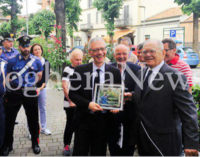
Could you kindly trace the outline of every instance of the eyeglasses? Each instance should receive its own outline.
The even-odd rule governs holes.
[[[146,55],[148,53],[153,54],[157,51],[153,50],[146,50],[142,51],[142,54]]]
[[[91,51],[97,53],[95,52],[104,51],[107,49],[104,47],[100,48],[94,49],[90,49]]]
[[[173,49],[163,49],[167,52],[171,50]]]

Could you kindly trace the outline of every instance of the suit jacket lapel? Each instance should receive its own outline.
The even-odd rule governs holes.
[[[106,72],[110,72],[110,70],[109,65],[105,64],[105,84],[110,84],[110,75]]]
[[[163,83],[163,80],[156,80],[157,78],[159,78],[159,75],[157,74],[153,81],[152,81],[153,87],[160,87],[160,84],[162,84]],[[161,67],[161,69],[159,70],[159,73],[161,73],[163,75],[164,74],[164,70],[166,68],[166,65],[165,64]],[[145,97],[151,90],[150,86],[148,86],[148,88],[146,90],[143,97]],[[156,81],[155,80],[156,80]]]

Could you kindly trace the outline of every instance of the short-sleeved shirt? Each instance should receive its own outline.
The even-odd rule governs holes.
[[[49,61],[43,58],[42,58],[41,62],[43,67],[42,77],[40,81],[38,82],[36,86],[39,87],[41,87],[43,83],[47,84],[50,74],[50,65]]]
[[[70,85],[70,81],[69,83],[70,79],[70,76],[72,76],[74,72],[74,66],[73,68],[70,64],[70,66],[65,67],[64,72],[63,70],[62,80],[67,81]],[[69,107],[69,103],[67,99],[66,98],[65,96],[64,98],[64,108],[68,108]]]
[[[177,53],[174,58],[168,63],[171,67],[176,69],[181,72],[186,76],[189,86],[192,86],[193,85],[192,76],[192,72],[190,67],[187,63],[180,59],[179,55]]]
[[[3,46],[2,49],[3,51],[0,57],[1,58],[5,60],[6,61],[7,61],[12,58],[19,54],[19,51],[17,49],[13,48],[12,47],[10,52],[8,52]]]
[[[34,87],[36,83],[37,80],[36,79],[37,73],[42,71],[43,69],[41,62],[37,57],[30,54],[28,59],[25,60],[23,56],[20,54],[19,54],[13,58],[8,60],[7,69],[7,74],[11,73],[12,72],[11,78],[17,76],[17,75],[27,64],[28,62],[30,65],[31,60],[33,60],[32,64],[26,69],[24,73],[23,73],[15,79],[10,82],[11,87],[15,88],[19,86],[19,87],[23,88],[26,87]],[[20,78],[19,80],[20,77],[22,81],[22,83],[19,82]]]

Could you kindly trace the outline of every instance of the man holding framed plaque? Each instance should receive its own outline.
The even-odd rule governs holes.
[[[105,110],[98,104],[94,100],[95,84],[121,84],[121,78],[120,71],[114,67],[105,63],[105,59],[107,51],[106,50],[106,44],[102,38],[94,38],[90,40],[88,45],[89,53],[94,60],[94,62],[76,67],[74,73],[73,77],[71,79],[71,85],[69,93],[69,97],[77,106],[77,111],[75,119],[76,125],[75,131],[75,135],[74,148],[73,155],[78,156],[85,156],[89,155],[94,156],[106,156],[106,149],[108,137],[112,132],[112,127],[114,120],[113,120],[115,115],[112,113],[118,112],[118,110]]]

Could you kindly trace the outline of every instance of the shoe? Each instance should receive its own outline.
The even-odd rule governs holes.
[[[41,150],[38,144],[34,145],[32,147],[34,154],[39,154]]]
[[[11,147],[9,147],[3,148],[2,155],[3,156],[8,156],[9,154],[13,149],[12,145]]]
[[[67,145],[64,147],[63,154],[65,156],[70,156],[70,152],[69,145]]]
[[[51,131],[47,129],[42,129],[41,132],[41,134],[50,135],[51,135]]]

